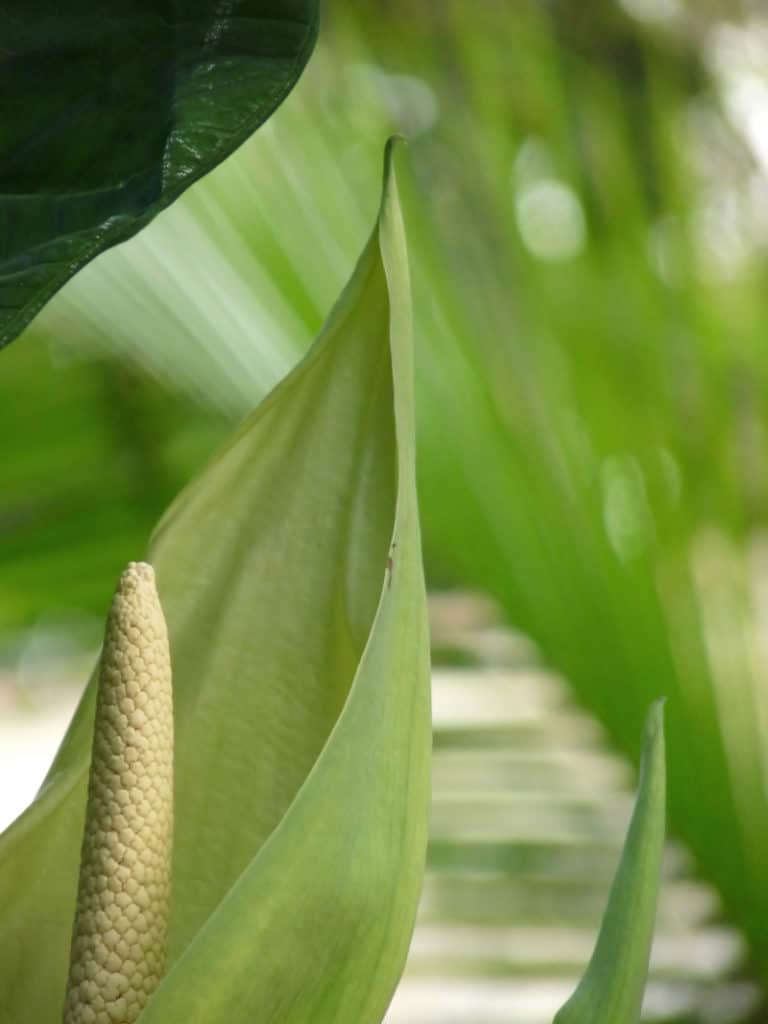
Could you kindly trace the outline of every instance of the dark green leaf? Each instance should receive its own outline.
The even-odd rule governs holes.
[[[12,340],[44,304],[80,268],[106,248],[128,238],[239,145],[273,112],[295,83],[313,47],[317,32],[318,0],[232,0],[226,4],[187,0],[175,4],[122,0],[99,6],[80,0],[37,0],[3,9],[0,90],[0,348]]]

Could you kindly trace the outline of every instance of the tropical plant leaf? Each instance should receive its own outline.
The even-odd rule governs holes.
[[[425,854],[431,742],[427,632],[414,474],[414,426],[407,261],[390,148],[380,220],[343,295],[310,353],[257,409],[230,444],[172,506],[149,545],[171,638],[176,728],[176,813],[170,971],[140,1018],[142,1022],[332,1021],[379,1024],[400,975],[413,926]],[[61,1011],[74,900],[93,707],[92,681],[38,799],[0,840],[0,1020],[54,1024]]]
[[[575,992],[555,1016],[554,1024],[635,1024],[639,1021],[647,975],[657,904],[665,831],[665,812],[666,796],[663,700],[653,704],[646,720],[639,790],[633,815],[593,955]]]
[[[128,238],[246,139],[266,119],[294,85],[311,52],[317,34],[318,0],[235,0],[225,5],[189,0],[159,9],[134,0],[95,6],[79,0],[38,0],[3,15],[3,67],[0,73],[3,129],[0,157],[0,347],[12,340],[67,279],[102,250]]]

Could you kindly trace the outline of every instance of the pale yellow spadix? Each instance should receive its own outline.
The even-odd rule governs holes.
[[[153,569],[146,563],[130,563],[120,579],[109,614],[101,659],[93,749],[69,975],[63,1019],[65,1024],[134,1024],[163,975],[166,959],[173,822],[173,717],[170,660],[166,625],[155,586]]]

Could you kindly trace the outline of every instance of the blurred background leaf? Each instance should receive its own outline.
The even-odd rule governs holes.
[[[3,131],[0,143],[0,347],[12,340],[48,299],[83,265],[104,249],[130,237],[191,184],[243,142],[275,109],[294,85],[315,43],[319,0],[239,0],[223,5],[194,0],[172,5],[148,5],[140,0],[121,0],[102,8],[76,0],[36,0],[16,10],[3,9],[3,62],[0,71]]]
[[[411,175],[403,184],[414,273],[421,498],[428,576],[433,586],[470,584],[491,594],[601,720],[616,746],[636,758],[648,701],[666,693],[670,826],[693,849],[700,872],[717,884],[728,913],[749,938],[754,975],[768,977],[766,724],[768,443],[765,283],[768,230],[768,156],[763,129],[768,105],[768,23],[747,5],[712,2],[692,10],[674,0],[566,3],[336,3],[329,6],[320,45],[300,86],[258,136],[130,242],[85,269],[33,324],[24,343],[4,353],[0,390],[0,428],[10,441],[0,471],[2,538],[1,620],[9,630],[101,609],[120,565],[134,554],[159,510],[228,429],[303,352],[353,265],[374,207],[380,142],[393,129],[411,137]]]

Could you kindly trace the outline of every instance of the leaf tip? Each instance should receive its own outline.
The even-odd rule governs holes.
[[[664,730],[665,708],[668,698],[664,696],[653,701],[648,710],[645,723],[644,734],[644,747],[648,747],[658,739],[664,740]]]
[[[395,159],[396,154],[409,144],[406,137],[397,133],[390,136],[385,143],[383,167],[382,211],[386,206],[391,193],[396,188]]]

